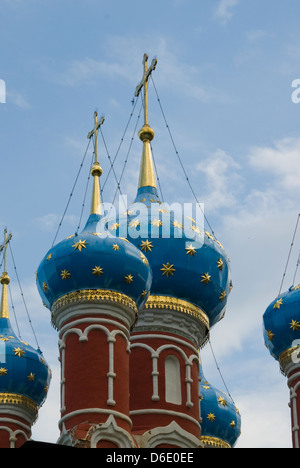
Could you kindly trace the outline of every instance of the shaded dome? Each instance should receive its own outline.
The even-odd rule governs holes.
[[[5,241],[3,246],[4,250],[4,271],[0,278],[0,283],[2,286],[0,309],[0,403],[25,406],[36,413],[38,409],[44,402],[46,398],[51,378],[51,372],[40,350],[32,347],[27,343],[19,339],[14,332],[10,322],[7,289],[10,279],[6,271],[7,255],[7,245],[12,237],[7,238],[7,232],[5,229]]]
[[[153,275],[151,290],[151,296],[164,295],[184,300],[197,306],[207,315],[211,327],[223,317],[231,287],[229,261],[222,245],[214,239],[212,235],[197,226],[195,221],[191,218],[185,217],[182,213],[171,210],[167,204],[163,204],[159,201],[156,188],[150,187],[140,187],[135,201],[130,207],[127,213],[119,216],[117,220],[108,221],[108,230],[117,236],[127,237],[147,258],[151,267]]]
[[[1,317],[0,321],[0,399],[1,403],[10,403],[9,398],[13,404],[22,404],[30,407],[32,402],[39,407],[45,402],[51,378],[51,373],[40,349],[35,349],[28,344],[18,339],[12,329],[9,319]]]
[[[202,399],[200,400],[201,432],[201,438],[207,447],[235,448],[234,447],[240,435],[241,429],[241,415],[228,395],[215,388],[205,379],[201,366],[200,367],[200,375],[201,379],[200,384],[200,392]]]
[[[281,354],[300,343],[293,344],[296,340],[300,340],[300,285],[295,287],[293,286],[287,291],[277,297],[267,308],[263,316],[263,331],[265,344],[272,356],[277,360],[279,360]]]
[[[96,137],[94,152],[95,160],[91,170],[93,178],[93,190],[90,214],[85,227],[79,235],[69,236],[49,250],[39,266],[37,273],[37,284],[39,292],[45,305],[50,309],[58,299],[72,292],[83,290],[101,290],[118,292],[125,295],[134,301],[138,309],[145,303],[151,286],[152,276],[148,261],[140,251],[126,239],[116,238],[108,232],[104,232],[100,193],[100,178],[102,171],[98,161],[98,128],[103,123],[104,118],[98,123],[96,111],[94,115],[95,123],[94,130],[88,134],[88,138]]]
[[[90,289],[101,289],[120,292],[131,298],[139,308],[145,303],[150,289],[152,276],[150,267],[146,258],[136,247],[126,240],[109,235],[101,230],[101,215],[92,214],[82,232],[78,235],[68,237],[49,250],[42,261],[37,272],[37,283],[39,292],[46,306],[50,309],[56,300],[69,293],[76,291]]]

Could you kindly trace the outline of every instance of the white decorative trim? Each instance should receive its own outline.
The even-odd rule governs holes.
[[[152,409],[147,409],[133,410],[129,412],[130,416],[141,415],[146,414],[144,415],[151,414],[162,414],[168,416],[175,417],[179,417],[189,421],[193,423],[198,427],[200,427],[200,423],[194,418],[184,413],[180,412],[163,409],[159,409],[151,408]]]
[[[200,439],[196,437],[188,432],[184,430],[173,420],[168,426],[162,427],[157,427],[146,432],[141,436],[135,436],[141,448],[155,448],[159,445],[168,444],[177,446],[179,448],[204,448],[203,444]]]
[[[198,354],[193,354],[188,357],[184,351],[179,347],[173,344],[165,344],[161,346],[156,350],[144,343],[133,343],[130,348],[132,349],[139,347],[147,350],[151,353],[152,363],[152,384],[153,388],[152,401],[159,401],[158,380],[159,373],[157,364],[161,352],[167,349],[171,349],[175,350],[181,354],[184,359],[186,368],[186,375],[185,380],[187,397],[186,404],[187,407],[190,408],[194,405],[191,400],[191,387],[193,380],[191,377],[191,369],[194,360],[199,361]],[[137,338],[144,339],[145,337],[149,338],[149,335],[141,335],[134,337]],[[163,336],[159,335],[151,335],[152,338],[163,338]],[[182,343],[182,340],[176,340]],[[197,351],[192,347],[193,351]]]
[[[17,441],[17,437],[18,435],[22,435],[25,439],[26,441],[29,440],[27,435],[24,431],[20,430],[19,429],[14,431],[10,428],[7,426],[0,426],[0,430],[3,430],[9,433],[9,436],[10,448],[15,448],[15,444]],[[0,422],[9,422],[16,423],[16,421],[14,420],[8,421],[10,420],[5,421],[1,417]],[[31,433],[31,429],[29,432]]]
[[[82,317],[86,316],[92,318],[101,315],[109,317],[111,319],[117,319],[129,330],[136,319],[136,311],[127,305],[120,302],[116,303],[108,301],[91,302],[87,301],[88,302],[81,302],[69,303],[58,309],[51,315],[55,326],[60,331],[64,326],[78,317]]]
[[[77,410],[67,414],[60,419],[59,423],[59,427],[62,425],[69,419],[76,416],[81,415],[92,413],[112,415],[125,421],[132,427],[132,422],[130,418],[124,414],[114,410],[110,409],[109,410],[97,408],[86,408],[88,409]]]
[[[149,333],[145,334],[141,334],[137,335],[135,334],[131,334],[131,342],[138,340],[151,339],[162,339],[166,341],[171,341],[176,342],[176,343],[186,347],[193,351],[193,353],[198,354],[198,349],[190,343],[174,336],[167,335],[156,333]]]
[[[111,331],[105,326],[101,324],[104,320],[100,319],[81,319],[76,321],[77,325],[86,323],[87,321],[93,323],[87,326],[83,331],[79,328],[69,328],[69,326],[64,326],[60,334],[59,347],[61,351],[61,373],[62,377],[61,382],[61,413],[66,412],[65,401],[65,387],[66,383],[65,374],[65,355],[66,339],[69,334],[77,334],[79,338],[79,341],[83,342],[88,341],[88,335],[91,330],[101,330],[106,334],[109,351],[109,370],[107,374],[108,382],[108,392],[107,403],[109,406],[113,406],[117,403],[114,400],[114,380],[116,376],[114,369],[114,344],[116,341],[116,336],[120,335],[124,337],[126,344],[126,349],[127,353],[130,353],[129,331],[124,332],[124,327],[116,322],[109,320],[105,320],[105,323],[117,325],[123,329],[119,329]],[[75,325],[74,321],[71,325]]]
[[[294,448],[299,448],[299,426],[298,415],[297,404],[298,400],[297,395],[298,397],[297,392],[300,387],[300,381],[297,382],[295,386],[292,386],[292,382],[295,380],[300,378],[300,372],[294,374],[288,378],[288,385],[290,389],[291,409],[293,416],[293,421],[292,432],[294,440]]]
[[[133,329],[133,332],[153,331],[154,330],[175,334],[189,340],[197,349],[203,346],[204,343],[208,335],[207,326],[195,316],[183,313],[177,310],[170,310],[159,308],[153,308],[149,309],[143,308],[139,313],[138,319]]]
[[[98,443],[102,440],[107,440],[112,442],[116,444],[120,448],[131,448],[135,447],[135,443],[133,439],[129,433],[125,430],[118,426],[112,413],[107,419],[106,423],[96,426],[96,427],[92,434],[90,444],[90,448],[96,448]]]

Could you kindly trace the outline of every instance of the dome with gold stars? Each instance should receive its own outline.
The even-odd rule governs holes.
[[[60,298],[68,294],[83,290],[95,290],[102,291],[104,295],[108,292],[113,296],[120,293],[135,302],[138,309],[145,303],[151,284],[152,276],[148,261],[143,253],[126,239],[114,237],[111,233],[103,231],[103,220],[100,196],[99,178],[103,172],[98,162],[98,154],[96,150],[96,160],[91,171],[94,181],[91,209],[86,225],[81,233],[67,237],[49,250],[40,264],[37,273],[37,286],[44,303],[50,310],[55,302]],[[98,129],[97,122],[97,113],[95,113],[95,129]]]
[[[202,366],[200,366],[200,375],[201,379],[200,384],[200,391],[201,399],[200,403],[201,429],[201,439],[207,448],[234,448],[241,432],[241,417],[238,410],[229,396],[213,387],[206,379],[203,373]]]
[[[7,292],[7,287],[11,280],[5,270],[0,278],[0,283],[2,286],[2,292],[0,308],[0,404],[14,405],[29,408],[35,414],[45,401],[50,383],[51,377],[51,372],[46,362],[40,349],[36,349],[31,346],[17,337],[12,327],[9,316],[9,312]],[[5,269],[6,271],[6,258],[5,260]]]
[[[277,297],[267,308],[263,316],[263,328],[265,344],[272,356],[279,361],[280,355],[297,344],[293,344],[296,340],[300,340],[300,285],[295,287],[293,285],[289,290]]]
[[[147,94],[147,83],[144,79],[139,88],[145,86],[145,122],[139,133],[139,137],[143,144],[142,156],[137,195],[134,202],[127,211],[116,219],[108,221],[108,230],[117,236],[124,236],[139,249],[146,257],[152,269],[153,277],[151,292],[151,297],[158,296],[166,296],[187,302],[201,310],[206,317],[209,329],[221,319],[225,312],[228,297],[232,287],[229,262],[222,244],[192,218],[185,216],[183,206],[174,209],[167,204],[161,202],[158,195],[150,142],[154,139],[154,132],[148,123]],[[146,69],[144,76],[149,76],[150,69]]]

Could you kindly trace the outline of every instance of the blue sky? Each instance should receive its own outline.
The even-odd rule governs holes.
[[[50,323],[50,314],[42,305],[35,286],[35,273],[40,261],[52,243],[87,144],[87,134],[93,126],[94,110],[106,117],[103,132],[111,157],[115,155],[131,111],[134,91],[142,76],[142,59],[145,52],[159,60],[153,78],[177,148],[198,199],[205,204],[205,214],[230,257],[234,287],[224,320],[212,330],[211,341],[226,383],[242,415],[242,433],[237,447],[291,447],[289,393],[285,379],[263,345],[262,316],[269,303],[277,296],[299,210],[300,180],[300,105],[292,102],[292,81],[300,78],[300,2],[296,0],[155,0],[147,5],[133,0],[0,0],[0,79],[6,83],[6,103],[0,103],[0,180],[1,194],[0,229],[8,228],[13,234],[13,251],[27,306],[42,350],[53,371],[52,385],[33,432],[35,439],[55,442],[58,436],[57,422],[59,418],[59,376],[57,336]],[[149,83],[150,123],[156,133],[153,150],[165,201],[195,202],[186,182],[165,125],[153,86]],[[90,160],[88,156],[58,238],[74,233],[79,220]],[[135,135],[121,188],[131,201],[136,193],[141,145]],[[23,338],[34,344],[15,278],[12,264],[9,260],[14,302]],[[224,389],[209,348],[203,350],[204,373],[214,386]],[[120,175],[134,129],[137,113],[132,120],[116,164],[116,173]],[[300,239],[297,235],[284,287],[291,285],[300,249]],[[103,193],[104,201],[111,201],[115,192],[115,181],[111,174]],[[107,155],[100,141],[101,164],[105,175],[109,168]]]

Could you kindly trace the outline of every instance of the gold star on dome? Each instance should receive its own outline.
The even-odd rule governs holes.
[[[207,416],[207,419],[212,422],[214,422],[216,418],[216,417],[213,413],[209,413]]]
[[[43,282],[42,286],[44,291],[47,292],[48,288],[48,286],[46,282]]]
[[[163,226],[161,225],[163,224],[161,220],[156,219],[152,221],[151,224],[151,225],[159,227],[159,226]]]
[[[231,421],[230,425],[233,429],[236,425],[235,421]]]
[[[207,389],[206,390],[210,389],[210,386],[208,385],[203,385],[203,389]]]
[[[129,284],[131,284],[133,281],[133,276],[131,274],[127,274],[124,278],[126,283]]]
[[[141,297],[145,297],[147,294],[148,293],[147,290],[143,290],[142,295],[141,293]]]
[[[219,299],[222,303],[225,299],[226,297],[226,291],[223,291],[220,296]]]
[[[202,231],[196,226],[194,225],[192,225],[191,228],[193,231],[200,235]]]
[[[169,262],[166,263],[168,264],[163,264],[163,268],[161,268],[161,271],[164,273],[162,274],[163,276],[166,275],[167,277],[172,276],[173,276],[175,271],[176,271],[173,264],[171,266]]]
[[[142,261],[145,265],[148,265],[148,261],[144,254],[141,252],[140,253],[140,257]]]
[[[273,309],[280,309],[282,304],[283,304],[283,300],[282,298],[278,300],[277,300],[273,307]]]
[[[136,227],[140,226],[140,222],[137,220],[132,220],[129,224],[130,227]]]
[[[92,271],[92,274],[96,276],[101,276],[103,273],[103,268],[102,268],[99,266],[95,266]]]
[[[109,228],[110,231],[115,230],[119,227],[119,223],[116,223],[112,224]]]
[[[112,249],[115,251],[119,251],[120,249],[119,245],[117,244],[113,244]]]
[[[224,264],[221,258],[217,261],[217,266],[220,271],[224,270],[223,269]]]
[[[186,252],[187,255],[191,256],[195,256],[196,252],[196,251],[195,247],[191,244],[189,245],[185,248]]]
[[[19,347],[13,349],[14,353],[15,356],[22,357],[25,355],[25,351]]]
[[[44,388],[44,392],[47,393],[49,388],[49,387],[47,384]]]
[[[35,380],[35,376],[32,372],[27,376],[29,377],[27,377],[29,381],[33,382]]]
[[[73,248],[74,246],[74,250],[79,250],[81,252],[83,248],[86,249],[87,241],[85,240],[79,240],[79,241],[74,243],[72,246]]]
[[[141,251],[142,249],[145,253],[149,251],[150,251],[151,253],[153,246],[152,242],[147,239],[146,241],[142,241],[141,246],[140,244]]]
[[[273,340],[275,336],[273,332],[271,331],[273,330],[266,330],[266,334],[269,341],[273,341]]]
[[[47,256],[46,260],[49,261],[52,257],[52,253],[51,253]]]
[[[68,280],[70,278],[71,274],[68,270],[62,270],[61,275],[62,279],[64,280]]]
[[[2,367],[0,369],[0,376],[2,376],[6,375],[8,371],[7,370],[6,368]]]
[[[1,337],[0,340],[1,341],[5,341],[3,342],[9,341],[9,339],[5,337]]]
[[[223,397],[219,397],[218,400],[218,402],[222,405],[220,406],[225,406],[223,407],[227,406],[227,402],[226,401]]]
[[[209,273],[206,273],[201,276],[202,279],[201,280],[202,283],[207,284],[211,281],[211,275],[210,277]]]
[[[175,221],[172,223],[174,227],[176,227],[180,229],[183,229],[183,224],[177,221]]]
[[[293,331],[297,331],[300,327],[300,322],[296,320],[292,320],[291,324],[290,322],[290,327]]]

